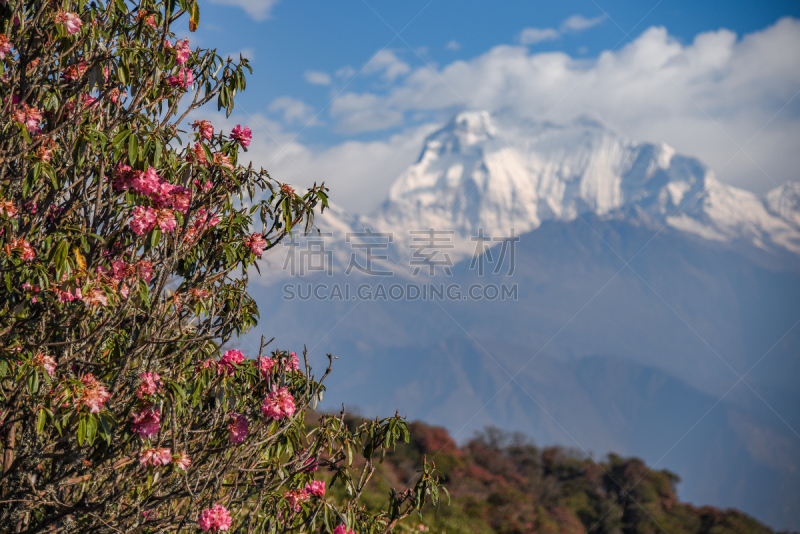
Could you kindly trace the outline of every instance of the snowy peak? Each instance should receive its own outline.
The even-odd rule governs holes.
[[[448,153],[460,153],[466,151],[470,148],[485,142],[493,138],[497,131],[489,113],[485,111],[466,111],[455,116],[450,123],[427,138],[420,160],[429,152],[441,155]]]
[[[772,190],[767,194],[766,199],[767,206],[770,212],[780,217],[790,223],[800,228],[800,182],[787,182],[782,185]]]
[[[589,213],[603,217],[638,213],[657,226],[665,225],[708,240],[729,243],[744,241],[766,250],[784,249],[800,255],[800,184],[788,183],[770,192],[765,202],[750,192],[724,185],[697,159],[680,155],[669,145],[631,142],[594,119],[582,117],[564,125],[526,122],[516,117],[490,115],[487,111],[462,112],[426,139],[419,159],[397,178],[385,203],[371,217],[362,217],[357,224],[395,233],[402,249],[404,235],[410,231],[430,228],[456,231],[456,254],[469,255],[473,248],[468,238],[482,229],[489,235],[508,235],[512,228],[517,235],[534,230],[547,221],[570,221]]]

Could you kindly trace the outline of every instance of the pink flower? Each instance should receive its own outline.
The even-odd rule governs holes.
[[[193,71],[183,68],[182,67],[177,76],[170,76],[167,80],[170,85],[174,87],[182,87],[187,90],[192,86],[193,82]]]
[[[214,165],[222,166],[232,171],[234,170],[234,168],[230,161],[230,157],[220,152],[213,153],[214,161]]]
[[[145,449],[140,457],[140,462],[145,466],[151,466],[168,465],[172,460],[172,455],[169,448],[162,448],[158,449]]]
[[[32,362],[35,365],[43,368],[47,374],[51,377],[55,374],[56,362],[53,357],[44,353],[40,352],[35,355],[35,356]]]
[[[295,371],[299,370],[299,360],[295,352],[290,352],[287,359],[283,360],[284,370],[287,372]]]
[[[75,81],[79,79],[85,72],[87,68],[87,62],[81,60],[81,62],[68,66],[64,71],[63,77],[65,81]]]
[[[149,438],[157,434],[160,429],[160,419],[161,415],[159,409],[148,406],[130,414],[133,421],[131,427],[132,431],[138,434],[140,438],[145,439]]]
[[[318,463],[315,457],[311,457],[305,462],[304,467],[303,471],[307,472],[313,472],[318,470]]]
[[[69,35],[73,35],[79,31],[82,25],[82,21],[78,15],[68,12],[58,12],[55,16],[55,22],[64,25],[65,29]]]
[[[237,125],[231,132],[231,138],[235,141],[240,143],[244,147],[248,147],[250,143],[252,138],[252,134],[250,129],[246,126]]]
[[[246,241],[246,246],[257,256],[261,257],[267,244],[266,240],[263,238],[262,234],[258,233],[253,233]]]
[[[262,403],[261,409],[265,416],[274,420],[280,420],[293,415],[296,409],[293,397],[286,387],[282,387],[269,393]]]
[[[339,525],[334,529],[333,534],[355,534],[354,530],[349,529],[344,525]]]
[[[192,125],[192,129],[199,129],[200,137],[206,139],[211,140],[214,134],[214,130],[213,126],[210,121],[206,120],[199,121],[195,120]]]
[[[150,207],[136,206],[133,211],[133,219],[129,224],[132,231],[138,235],[142,235],[148,232],[155,227],[157,220],[157,212]]]
[[[177,221],[174,212],[170,209],[159,209],[156,216],[157,223],[162,232],[169,232],[173,230],[177,227]]]
[[[189,206],[191,199],[191,190],[182,186],[173,186],[171,193],[171,202],[172,208],[184,214],[185,215],[188,211]]]
[[[226,531],[230,528],[232,521],[228,510],[223,505],[216,505],[211,508],[202,511],[199,518],[199,527],[205,532],[210,531]]]
[[[204,184],[199,180],[195,179],[193,182],[196,187],[204,192],[206,192],[213,188],[213,184],[210,180],[208,181]]]
[[[275,363],[275,361],[271,358],[263,357],[259,357],[258,361],[258,365],[261,372],[265,378],[271,371]]]
[[[0,34],[0,59],[5,59],[5,55],[10,52],[13,46],[9,39],[5,34]]]
[[[203,361],[199,363],[197,367],[198,371],[201,371],[205,369],[211,369],[212,371],[216,369],[218,365],[217,362],[211,359],[208,359]]]
[[[244,355],[238,350],[227,350],[219,361],[218,372],[219,373],[227,372],[229,375],[234,373],[235,370],[232,364],[241,364],[245,359]]]
[[[117,261],[112,262],[112,279],[117,281],[121,281],[134,275],[135,271],[134,266],[125,262],[120,260],[115,260]]]
[[[88,94],[85,93],[81,95],[81,97],[82,101],[86,107],[90,107],[96,104],[97,103],[97,99],[93,97]]]
[[[81,379],[83,386],[80,395],[75,398],[76,404],[76,408],[87,407],[91,413],[98,413],[111,396],[106,390],[104,385],[97,381],[92,374],[86,374]]]
[[[135,178],[131,182],[131,187],[138,192],[145,195],[150,195],[156,192],[161,184],[162,180],[153,167],[149,167],[146,171],[138,173]]]
[[[304,490],[297,489],[285,493],[284,497],[288,502],[290,508],[295,512],[299,512],[301,509],[301,503],[309,499],[309,494]]]
[[[241,443],[247,436],[249,429],[249,424],[247,418],[243,415],[232,413],[231,416],[234,420],[227,426],[229,433],[229,439],[232,444]]]
[[[4,214],[6,217],[13,218],[17,216],[18,212],[13,202],[9,200],[0,201],[0,214]]]
[[[323,481],[314,480],[306,485],[305,490],[308,493],[317,497],[322,498],[325,494],[326,491],[325,482]]]
[[[148,372],[139,374],[141,382],[136,393],[137,398],[141,399],[145,395],[153,395],[163,388],[163,383],[160,377],[157,373]]]
[[[24,124],[29,133],[35,133],[39,132],[39,123],[42,119],[42,115],[38,108],[29,106],[22,102],[13,112],[13,116],[15,121],[21,124]]]
[[[68,291],[61,291],[57,289],[55,290],[58,296],[58,300],[63,303],[70,302],[81,299],[81,289],[76,287],[74,295]]]
[[[203,146],[199,143],[195,143],[193,147],[189,149],[190,153],[187,156],[187,161],[192,162],[196,161],[201,164],[208,164],[207,160]]]
[[[173,50],[176,56],[176,64],[181,65],[187,61],[191,51],[188,38],[181,41],[176,41],[174,47],[168,39],[165,43],[165,48]]]
[[[186,471],[191,462],[189,455],[184,452],[173,456],[173,462],[177,468],[182,469],[180,470]]]
[[[94,286],[88,291],[84,294],[81,300],[85,303],[87,307],[94,306],[108,306],[108,297],[100,287]]]
[[[139,277],[140,277],[149,284],[153,276],[153,270],[152,263],[148,261],[140,261],[136,264],[136,268]]]

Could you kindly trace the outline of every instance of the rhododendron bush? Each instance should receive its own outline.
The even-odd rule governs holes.
[[[383,510],[358,504],[375,467],[372,461],[409,435],[405,421],[397,416],[348,428],[340,416],[311,416],[331,366],[317,379],[305,358],[263,342],[259,354],[246,354],[225,345],[257,323],[257,306],[247,292],[248,274],[258,258],[292,232],[313,230],[315,210],[327,206],[327,188],[316,185],[302,194],[239,162],[254,135],[244,124],[227,131],[203,116],[203,104],[215,102],[230,115],[236,93],[244,89],[248,61],[225,59],[172,33],[171,26],[184,17],[193,31],[199,22],[199,7],[194,1],[0,1],[0,379],[0,437],[4,449],[0,491],[0,532],[150,532],[183,531],[292,532],[386,532],[403,527],[397,523],[429,500],[438,501],[440,488],[434,468],[424,463],[415,487],[389,494]]]

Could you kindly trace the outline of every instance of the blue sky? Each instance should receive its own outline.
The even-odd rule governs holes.
[[[800,106],[794,97],[800,86],[800,2],[692,2],[677,0],[654,2],[611,1],[487,2],[442,0],[370,1],[202,0],[200,31],[190,36],[195,45],[217,47],[222,54],[244,52],[256,70],[238,101],[233,120],[248,123],[264,144],[255,143],[252,158],[283,180],[301,185],[324,179],[339,188],[346,208],[367,212],[382,199],[396,173],[413,161],[423,136],[459,109],[510,107],[535,120],[567,121],[581,113],[595,116],[623,135],[637,141],[666,142],[720,170],[721,180],[762,193],[782,181],[799,178],[794,170],[800,162],[792,146],[800,131]]]

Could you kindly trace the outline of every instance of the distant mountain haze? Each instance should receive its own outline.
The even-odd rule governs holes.
[[[338,356],[324,406],[336,410],[342,402],[368,413],[400,413],[446,427],[460,443],[488,424],[523,431],[541,445],[559,443],[601,456],[610,451],[642,457],[651,467],[671,469],[681,477],[680,497],[696,503],[738,508],[778,528],[800,529],[800,392],[800,198],[800,183],[785,183],[762,197],[721,183],[699,160],[678,155],[669,146],[629,142],[593,119],[583,118],[566,125],[526,123],[509,116],[464,111],[426,139],[418,160],[399,176],[382,207],[368,216],[353,216],[334,206],[315,221],[324,236],[309,236],[271,253],[252,290],[261,311],[260,325],[242,341],[245,348],[261,335],[276,336],[275,347],[299,351],[306,345],[313,365],[322,368],[326,351]],[[408,298],[409,286],[456,286],[450,296]],[[516,298],[493,298],[482,291],[503,285],[516,287]],[[350,294],[338,296],[332,288],[347,286]],[[365,283],[370,289],[356,296],[356,289]],[[478,299],[467,293],[476,286]]]

